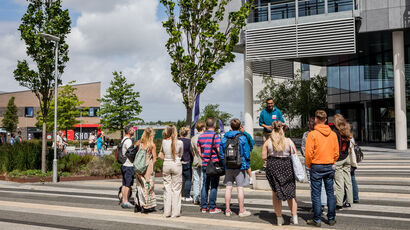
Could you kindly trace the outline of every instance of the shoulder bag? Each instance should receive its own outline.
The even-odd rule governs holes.
[[[218,161],[217,162],[213,162],[212,159],[212,154],[214,142],[214,137],[215,139],[216,134],[214,134],[212,140],[211,148],[210,153],[210,159],[208,162],[206,169],[206,174],[209,176],[221,176],[225,175],[225,170],[219,157],[219,155],[216,151],[218,159]]]

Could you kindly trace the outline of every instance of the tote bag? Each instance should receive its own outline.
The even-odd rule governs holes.
[[[294,171],[295,178],[298,182],[302,182],[305,181],[305,177],[306,177],[304,169],[298,156],[297,153],[296,149],[293,143],[289,143],[291,150],[291,158]]]

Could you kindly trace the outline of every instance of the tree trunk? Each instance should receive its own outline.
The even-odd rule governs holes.
[[[47,122],[43,121],[42,134],[42,155],[41,159],[42,159],[41,163],[41,167],[42,173],[46,173],[46,151],[47,147],[46,134],[46,123]]]
[[[121,141],[123,139],[124,135],[123,130],[121,130]]]
[[[193,106],[189,106],[187,107],[186,108],[186,124],[190,129],[192,125]]]

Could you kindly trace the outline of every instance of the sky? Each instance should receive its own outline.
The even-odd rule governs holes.
[[[186,110],[182,102],[182,98],[179,88],[171,81],[170,66],[171,61],[164,46],[168,37],[161,23],[166,17],[163,6],[156,0],[63,0],[63,9],[69,9],[72,25],[71,32],[68,36],[69,54],[70,59],[62,76],[63,84],[74,80],[78,83],[83,83],[101,81],[101,96],[103,96],[113,77],[112,72],[121,70],[129,83],[135,83],[134,90],[140,92],[139,100],[144,109],[139,116],[146,121],[173,120],[185,119]],[[28,5],[27,0],[0,0],[0,91],[11,92],[11,91],[28,90],[20,85],[14,79],[13,72],[17,64],[17,60],[30,60],[25,53],[25,44],[20,39],[20,34],[17,29]],[[208,104],[220,104],[221,110],[228,112],[241,119],[243,108],[243,55],[238,53],[234,63],[230,63],[217,73],[213,82],[208,85],[201,97],[201,109]]]

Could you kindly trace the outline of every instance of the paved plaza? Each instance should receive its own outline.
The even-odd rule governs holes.
[[[289,225],[278,227],[274,225],[276,220],[273,210],[270,191],[257,191],[247,188],[245,195],[245,204],[248,210],[252,212],[252,216],[247,218],[240,218],[235,214],[230,217],[225,217],[222,213],[213,215],[200,213],[199,207],[192,204],[183,202],[182,211],[182,217],[171,219],[162,219],[163,193],[162,178],[157,178],[156,191],[158,198],[157,212],[148,214],[135,213],[131,210],[123,210],[118,204],[117,194],[120,180],[68,182],[62,182],[57,184],[45,183],[22,184],[0,181],[0,229],[66,229],[269,229],[273,228],[282,229],[301,229],[312,228],[304,223],[310,216],[310,195],[308,183],[297,183],[297,194],[299,209],[299,225]],[[354,204],[352,208],[337,212],[337,223],[333,228],[323,223],[321,228],[346,229],[408,229],[410,224],[410,151],[402,152],[389,149],[365,147],[365,161],[361,163],[356,176],[358,181],[360,193],[360,204]],[[218,193],[218,206],[224,209],[224,196],[225,188],[221,186]],[[284,218],[288,225],[290,218],[290,211],[284,201]],[[233,199],[233,212],[237,213],[237,199]]]

